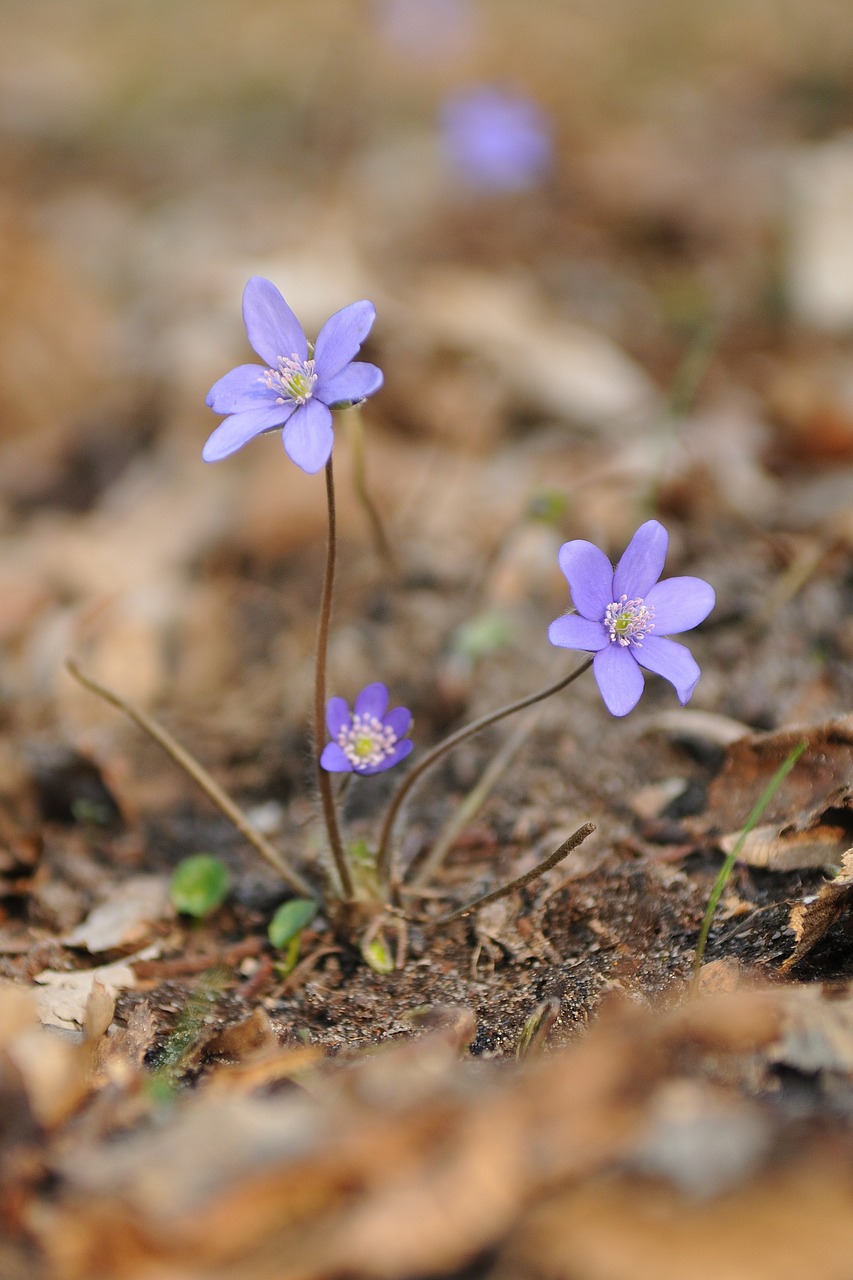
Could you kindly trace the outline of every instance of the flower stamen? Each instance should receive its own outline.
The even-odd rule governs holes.
[[[367,714],[354,714],[350,724],[342,727],[338,732],[337,739],[338,744],[355,769],[377,766],[391,755],[398,741],[398,736],[391,727],[385,724],[376,716]]]
[[[618,601],[613,602],[607,606],[603,622],[609,633],[611,641],[625,647],[631,646],[641,647],[646,634],[654,629],[654,610],[645,604],[641,598],[630,600],[623,594]]]
[[[276,393],[276,404],[291,403],[302,406],[313,396],[313,388],[318,378],[314,368],[315,364],[313,359],[300,360],[295,353],[288,357],[278,357],[276,369],[267,369],[263,376],[267,387]]]

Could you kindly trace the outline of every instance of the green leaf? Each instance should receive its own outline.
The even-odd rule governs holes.
[[[271,944],[278,949],[285,949],[315,917],[319,909],[318,904],[313,900],[302,898],[293,898],[280,905],[270,921],[268,928],[268,937]]]
[[[170,898],[177,911],[198,918],[203,918],[213,911],[222,903],[228,890],[229,878],[227,869],[222,861],[210,854],[200,853],[182,860],[176,868],[170,882]]]

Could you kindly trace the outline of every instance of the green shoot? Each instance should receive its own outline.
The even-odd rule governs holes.
[[[700,972],[713,915],[748,835],[758,824],[764,812],[783,782],[807,747],[807,742],[801,741],[788,755],[770,779],[748,817],[737,841],[731,852],[725,859],[712,889],[700,929],[694,965],[691,993],[695,994],[698,988]]]

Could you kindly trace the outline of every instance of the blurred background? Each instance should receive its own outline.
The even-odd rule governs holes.
[[[674,556],[715,581],[724,546],[731,602],[748,598],[754,563],[738,559],[747,537],[781,529],[817,553],[852,537],[850,505],[853,434],[853,10],[845,0],[203,0],[2,0],[0,63],[0,696],[5,728],[94,733],[113,716],[62,673],[67,653],[141,703],[174,705],[232,728],[252,708],[299,722],[306,706],[324,524],[322,477],[308,478],[285,460],[275,434],[210,467],[199,453],[216,420],[203,403],[208,386],[230,367],[251,358],[239,314],[243,284],[254,273],[274,280],[312,337],[332,310],[369,296],[379,313],[364,354],[385,369],[386,388],[365,407],[370,485],[407,563],[409,638],[385,639],[381,572],[347,478],[349,453],[337,447],[348,571],[332,658],[349,691],[376,677],[376,654],[404,673],[446,649],[451,625],[430,594],[436,587],[519,616],[533,608],[539,629],[567,605],[554,551],[566,536],[586,536],[618,551],[651,499],[674,519]],[[730,709],[777,722],[793,709],[786,675]],[[529,505],[558,494],[546,521],[524,520]],[[721,694],[712,672],[698,695],[710,706]]]

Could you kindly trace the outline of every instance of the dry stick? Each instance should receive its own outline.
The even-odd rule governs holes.
[[[540,712],[535,710],[522,720],[491,761],[475,785],[452,815],[433,846],[418,866],[416,873],[410,881],[411,888],[417,889],[430,879],[441,864],[462,830],[474,817],[486,800],[500,777],[508,767],[537,722]]]
[[[435,920],[418,921],[424,927],[436,927],[467,915],[508,895],[515,890],[525,886],[543,875],[563,860],[597,829],[595,823],[587,822],[579,828],[545,860],[529,871],[497,889],[476,899],[462,907]]]
[[[245,814],[206,770],[163,726],[147,713],[82,672],[75,661],[69,657],[65,664],[68,671],[82,685],[125,714],[155,741],[198,785],[244,837],[278,872],[295,893],[306,897],[317,898],[317,892],[301,874],[291,867],[275,847],[271,845]]]
[[[343,900],[350,901],[354,898],[354,886],[340,832],[331,776],[320,764],[321,746],[325,736],[326,673],[329,630],[330,626],[336,557],[336,515],[332,458],[330,454],[325,470],[328,519],[327,552],[321,600],[316,647],[314,719],[314,749],[318,787],[326,830]]]
[[[391,838],[395,821],[403,804],[414,785],[439,759],[463,741],[504,718],[538,702],[562,690],[584,673],[592,665],[593,657],[589,657],[581,666],[555,683],[535,693],[483,716],[452,734],[434,747],[406,776],[396,792],[389,807],[381,830],[377,860],[377,871],[381,885],[387,887],[390,878],[391,850]]]

